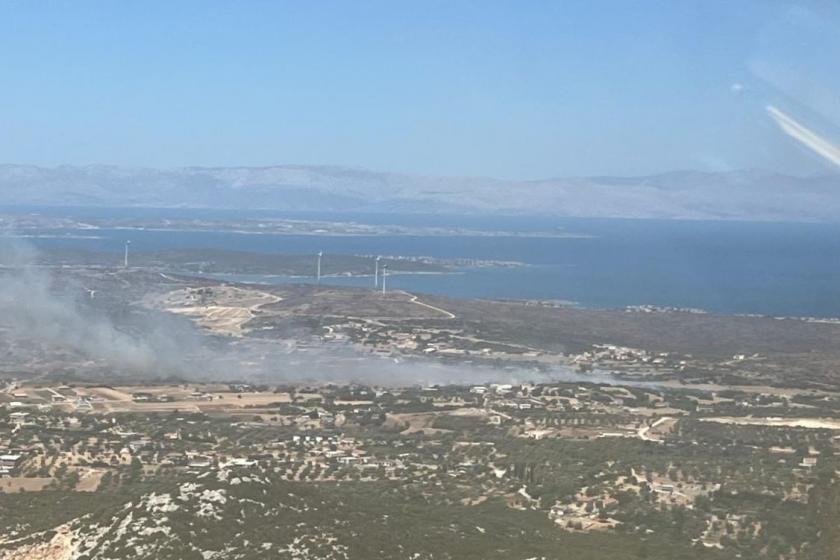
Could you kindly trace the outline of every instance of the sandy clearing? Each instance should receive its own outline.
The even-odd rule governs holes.
[[[9,477],[0,479],[0,492],[9,493],[17,493],[22,489],[25,491],[41,491],[53,481],[53,477]]]
[[[709,418],[699,418],[700,421],[728,424],[745,425],[756,425],[774,427],[796,427],[812,429],[819,429],[840,430],[840,420],[825,418],[793,418],[771,417],[711,417]]]
[[[172,402],[163,402],[151,403],[147,402],[139,403],[132,402],[120,403],[106,403],[105,407],[108,412],[174,412],[176,411],[185,413],[192,412],[200,412],[200,409],[195,401],[185,402],[187,401],[174,401]]]
[[[291,401],[290,394],[285,392],[274,393],[270,392],[234,393],[226,392],[228,393],[207,393],[213,397],[213,402],[218,402],[230,406],[262,406],[269,405],[273,403],[287,403]]]
[[[488,416],[490,413],[485,409],[478,408],[472,407],[464,407],[454,410],[448,411],[448,415],[452,416],[467,417],[481,417]]]
[[[187,288],[172,291],[151,304],[172,313],[188,317],[204,328],[216,333],[231,336],[242,336],[244,325],[253,318],[260,307],[282,301],[281,297],[262,291],[231,286],[217,286],[197,289]]]
[[[195,391],[201,391],[207,393],[229,393],[228,384],[208,383],[194,383],[192,384],[169,384],[147,385],[122,385],[114,386],[113,389],[120,392],[128,395],[139,392],[155,395],[169,395],[175,397],[186,396]]]
[[[186,316],[192,319],[200,326],[216,333],[234,336],[241,336],[243,325],[253,318],[253,314],[250,309],[238,307],[208,306],[201,307],[167,308],[168,312]]]
[[[733,391],[792,397],[798,395],[829,396],[836,397],[838,392],[814,389],[796,388],[787,388],[775,387],[767,385],[722,385],[707,383],[684,383],[674,380],[668,380],[664,381],[656,381],[655,384],[661,387],[685,389],[695,390],[708,392]]]
[[[75,389],[79,396],[95,399],[92,408],[77,411],[98,414],[117,412],[197,412],[206,411],[220,412],[256,408],[270,409],[278,404],[292,402],[292,396],[287,392],[234,392],[225,384],[212,383],[207,384],[173,385],[132,385],[108,387],[79,387]],[[132,394],[143,393],[159,398],[167,397],[162,401],[134,401]],[[308,398],[323,399],[321,394],[300,394]]]
[[[94,388],[86,388],[78,392],[92,396],[97,396],[109,401],[131,401],[131,394],[115,389],[102,387],[96,387]]]
[[[75,488],[76,491],[85,492],[93,492],[97,490],[105,471],[101,469],[84,469],[80,474],[80,478]]]
[[[449,433],[450,430],[432,428],[432,425],[440,413],[399,413],[397,414],[386,414],[386,424],[397,426],[406,425],[409,426],[400,432],[403,435],[408,435],[422,431],[427,434],[440,433]]]

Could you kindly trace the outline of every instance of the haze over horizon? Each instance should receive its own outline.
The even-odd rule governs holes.
[[[443,177],[377,172],[359,168],[328,166],[202,167],[163,169],[108,166],[67,166],[51,167],[0,165],[0,194],[5,206],[54,206],[127,207],[298,211],[498,215],[503,214],[584,217],[840,222],[840,177],[837,173],[800,177],[757,170],[721,172],[684,171],[637,177],[574,177],[519,181],[480,177]]]
[[[584,175],[562,175],[558,174],[524,179],[508,179],[504,177],[485,174],[449,174],[415,173],[377,168],[360,165],[342,164],[327,162],[311,164],[281,161],[256,165],[235,164],[227,165],[176,165],[162,166],[121,164],[108,162],[39,164],[8,161],[0,161],[0,167],[14,168],[59,169],[114,169],[138,171],[144,170],[149,171],[171,172],[185,170],[253,169],[319,169],[439,179],[472,179],[505,180],[522,183],[574,179],[641,179],[652,177],[695,173],[712,175],[741,174],[760,174],[775,175],[799,178],[840,177],[840,170],[824,166],[817,166],[810,170],[780,171],[768,168],[752,167],[735,168],[724,170],[710,170],[699,167],[663,169],[644,174],[628,174],[624,175],[599,173]]]
[[[834,70],[840,47],[840,7],[820,1],[796,6],[785,2],[649,2],[646,9],[620,2],[514,3],[320,3],[252,2],[243,10],[222,2],[153,2],[137,5],[85,1],[47,6],[14,2],[0,7],[0,55],[7,87],[0,91],[0,161],[41,166],[103,164],[150,168],[265,166],[287,161],[302,165],[336,165],[412,175],[530,180],[563,177],[638,177],[685,169],[712,172],[757,168],[801,177],[834,173],[840,163],[840,76]]]

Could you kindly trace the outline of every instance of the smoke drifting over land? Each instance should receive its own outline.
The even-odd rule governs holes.
[[[126,372],[141,373],[167,370],[180,373],[186,367],[183,350],[197,343],[197,338],[183,329],[173,329],[164,322],[141,321],[130,328],[119,329],[105,311],[90,304],[84,299],[92,299],[91,290],[66,275],[56,274],[49,268],[36,265],[36,252],[30,247],[17,243],[1,243],[0,248],[0,261],[4,268],[0,277],[0,314],[8,336],[78,353],[91,360],[107,364]]]
[[[295,383],[352,382],[394,386],[403,385],[566,380],[610,381],[609,376],[581,375],[566,369],[543,372],[451,364],[423,359],[396,360],[371,356],[344,344],[320,343],[307,331],[296,332],[295,337],[307,339],[305,347],[299,347],[292,339],[232,338],[207,335],[186,318],[150,309],[130,301],[126,280],[119,271],[98,270],[94,276],[107,277],[110,290],[95,290],[67,269],[37,265],[37,252],[27,245],[3,241],[0,247],[0,336],[58,352],[62,356],[75,356],[73,367],[77,376],[86,376],[85,365],[93,365],[92,375],[135,381],[175,378],[193,381],[241,381],[271,383]],[[38,362],[34,355],[28,363]]]

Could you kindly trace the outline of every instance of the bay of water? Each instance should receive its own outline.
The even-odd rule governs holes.
[[[421,256],[519,261],[527,267],[465,269],[454,275],[397,275],[389,277],[389,286],[414,292],[464,297],[567,300],[589,307],[619,308],[631,305],[652,305],[699,308],[720,313],[750,313],[780,316],[840,317],[840,224],[773,224],[769,223],[495,217],[415,216],[293,213],[189,212],[182,210],[86,210],[76,210],[77,215],[114,214],[156,216],[246,217],[265,216],[417,226],[455,226],[463,228],[525,232],[560,231],[591,236],[586,238],[447,236],[318,236],[254,235],[225,232],[179,232],[106,230],[86,231],[97,239],[34,239],[35,245],[121,252],[125,238],[131,238],[133,250],[154,250],[172,248],[211,248],[273,253],[304,253],[347,254]],[[325,283],[372,286],[372,278],[324,278]],[[276,282],[303,281],[307,279],[259,278]]]

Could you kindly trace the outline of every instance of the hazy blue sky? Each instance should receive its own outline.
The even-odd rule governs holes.
[[[0,1],[0,162],[47,164],[108,163],[164,167],[195,165],[339,164],[415,173],[528,178],[596,174],[641,174],[687,168],[711,170],[756,167],[799,173],[827,172],[831,167],[781,130],[766,109],[769,103],[830,138],[840,139],[840,3],[731,0],[511,1],[298,1],[72,1],[62,2]]]

